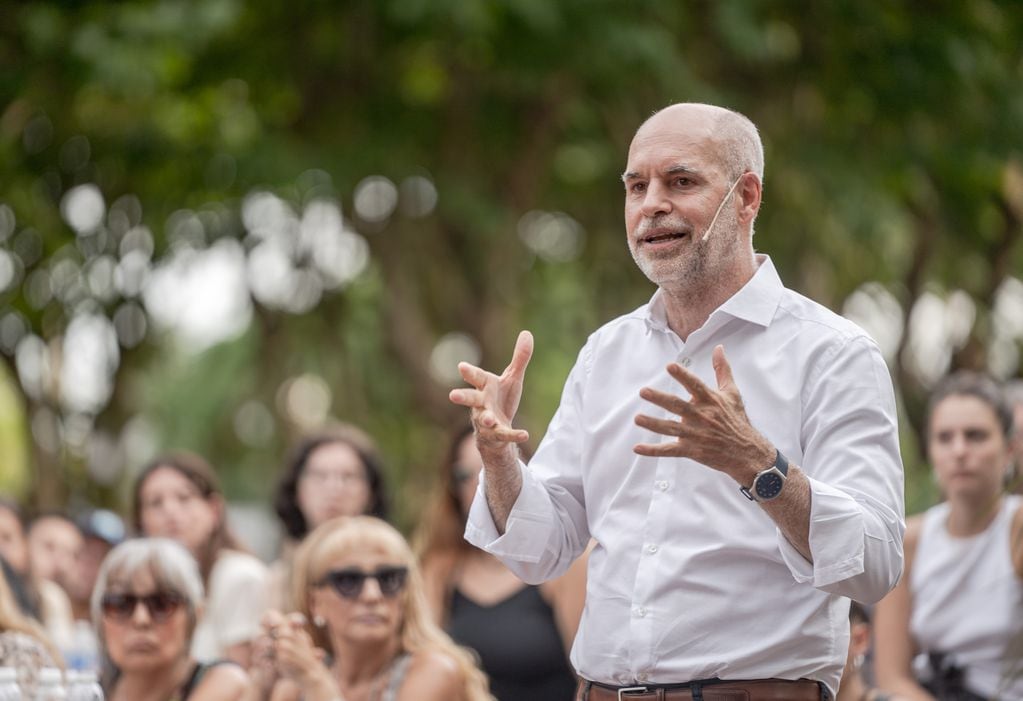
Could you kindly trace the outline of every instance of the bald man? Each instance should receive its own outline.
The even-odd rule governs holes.
[[[471,387],[452,391],[451,400],[470,409],[485,468],[465,533],[470,542],[498,556],[525,581],[535,583],[561,575],[592,539],[586,605],[571,657],[580,678],[576,699],[587,701],[627,699],[800,700],[833,698],[849,646],[848,598],[875,603],[896,584],[903,566],[903,475],[891,378],[876,344],[857,326],[784,287],[770,258],[753,250],[754,223],[761,204],[764,164],[761,140],[753,122],[738,113],[708,104],[677,104],[655,114],[635,132],[624,173],[626,238],[634,261],[657,288],[648,304],[603,326],[590,336],[566,382],[560,406],[528,468],[516,448],[529,435],[512,426],[534,342],[529,332],[521,332],[510,364],[500,376],[463,362],[459,371]]]

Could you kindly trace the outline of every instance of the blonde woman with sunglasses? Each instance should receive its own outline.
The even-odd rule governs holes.
[[[374,516],[339,517],[321,525],[309,535],[297,552],[292,575],[294,599],[300,612],[287,618],[273,612],[264,621],[266,636],[260,648],[276,680],[270,698],[277,701],[491,701],[486,681],[468,652],[458,646],[432,622],[425,599],[422,581],[413,553],[401,533]]]
[[[245,672],[233,663],[197,663],[189,652],[193,633],[201,613],[203,586],[198,566],[191,554],[175,541],[159,538],[143,538],[124,542],[110,552],[101,566],[91,604],[92,614],[101,649],[103,687],[108,701],[241,701],[249,697],[251,685]]]

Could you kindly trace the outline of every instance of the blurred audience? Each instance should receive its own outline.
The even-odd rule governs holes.
[[[1011,457],[1010,440],[1012,414],[997,383],[984,375],[963,371],[946,378],[931,395],[927,427],[927,450],[945,502],[907,520],[905,573],[899,585],[875,609],[875,670],[880,687],[914,700],[1023,699],[1023,616],[1019,615],[1023,592],[1023,497],[1004,494]]]
[[[482,462],[471,427],[466,426],[452,437],[445,461],[440,467],[440,487],[417,537],[428,599],[434,616],[456,642],[476,650],[490,680],[491,692],[501,701],[524,699],[558,701],[572,698],[577,681],[567,659],[585,602],[586,555],[579,559],[563,577],[534,587],[523,582],[495,557],[469,544],[463,537],[469,507],[477,488]]]
[[[123,520],[117,514],[105,509],[95,509],[83,513],[77,521],[83,540],[76,562],[74,579],[65,586],[71,601],[75,620],[91,621],[91,597],[102,561],[113,548],[124,540],[126,534]]]
[[[50,639],[60,650],[70,643],[73,626],[70,600],[60,585],[48,578],[38,576],[37,572],[56,573],[58,565],[53,564],[61,559],[50,560],[45,551],[40,552],[41,564],[38,568],[34,565],[22,511],[15,503],[7,500],[0,500],[0,553],[13,569],[18,582],[16,586],[24,592],[29,606],[21,610],[26,613],[37,617],[42,623]]]
[[[4,569],[5,576],[0,577],[0,667],[10,667],[17,670],[22,691],[25,698],[33,698],[39,670],[46,667],[60,667],[59,655],[37,622],[25,615],[20,609],[7,579],[6,573],[11,570]]]
[[[300,614],[268,613],[265,619],[267,656],[261,662],[269,666],[274,683],[271,697],[273,701],[465,701],[491,700],[485,679],[467,651],[457,646],[430,618],[415,557],[402,535],[380,519],[368,516],[340,517],[320,525],[302,544],[295,555],[294,594]]]
[[[102,681],[107,701],[232,701],[247,698],[252,688],[244,671],[233,663],[197,662],[190,653],[190,647],[204,600],[202,579],[195,559],[179,543],[163,538],[142,538],[124,542],[111,551],[100,569],[92,601],[92,612],[101,645],[103,664]]]
[[[76,575],[76,562],[84,541],[81,533],[76,523],[63,513],[49,512],[38,515],[30,522],[27,533],[27,539],[31,572],[36,577],[52,581],[60,585],[66,591],[69,583]]]
[[[295,606],[290,600],[290,570],[295,548],[312,529],[337,516],[368,515],[386,519],[388,506],[381,460],[372,439],[360,430],[350,425],[337,425],[307,437],[295,446],[288,459],[274,498],[274,507],[286,534],[280,558],[271,565],[271,602],[274,607],[284,611],[294,610]]]
[[[143,535],[172,538],[185,546],[198,562],[206,592],[203,615],[192,638],[192,653],[201,661],[227,658],[247,667],[250,661],[252,641],[259,635],[259,620],[267,605],[268,570],[261,561],[246,551],[227,526],[225,501],[212,467],[196,454],[179,453],[160,457],[151,462],[137,477],[133,493],[132,521],[137,531]]]
[[[62,650],[69,669],[99,671],[99,644],[91,619],[91,597],[102,561],[112,548],[124,540],[125,527],[121,518],[112,512],[104,509],[96,509],[84,512],[75,520],[84,540],[75,563],[75,575],[63,586],[70,598],[74,620],[70,644]]]
[[[850,640],[848,654],[839,689],[835,701],[904,701],[903,697],[887,693],[873,687],[864,676],[864,664],[872,643],[872,632],[868,613],[864,606],[852,600],[850,608]]]

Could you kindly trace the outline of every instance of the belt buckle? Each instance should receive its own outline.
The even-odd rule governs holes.
[[[634,692],[643,693],[648,691],[648,688],[644,686],[636,686],[632,687],[626,687],[618,689],[617,694],[618,701],[627,701],[622,694]]]

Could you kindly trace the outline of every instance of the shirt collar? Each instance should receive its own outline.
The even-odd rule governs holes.
[[[781,300],[784,287],[770,257],[764,254],[756,254],[757,269],[752,278],[737,292],[710,315],[722,313],[765,327],[769,325]],[[669,331],[662,290],[658,288],[648,303],[645,320],[649,330]]]

